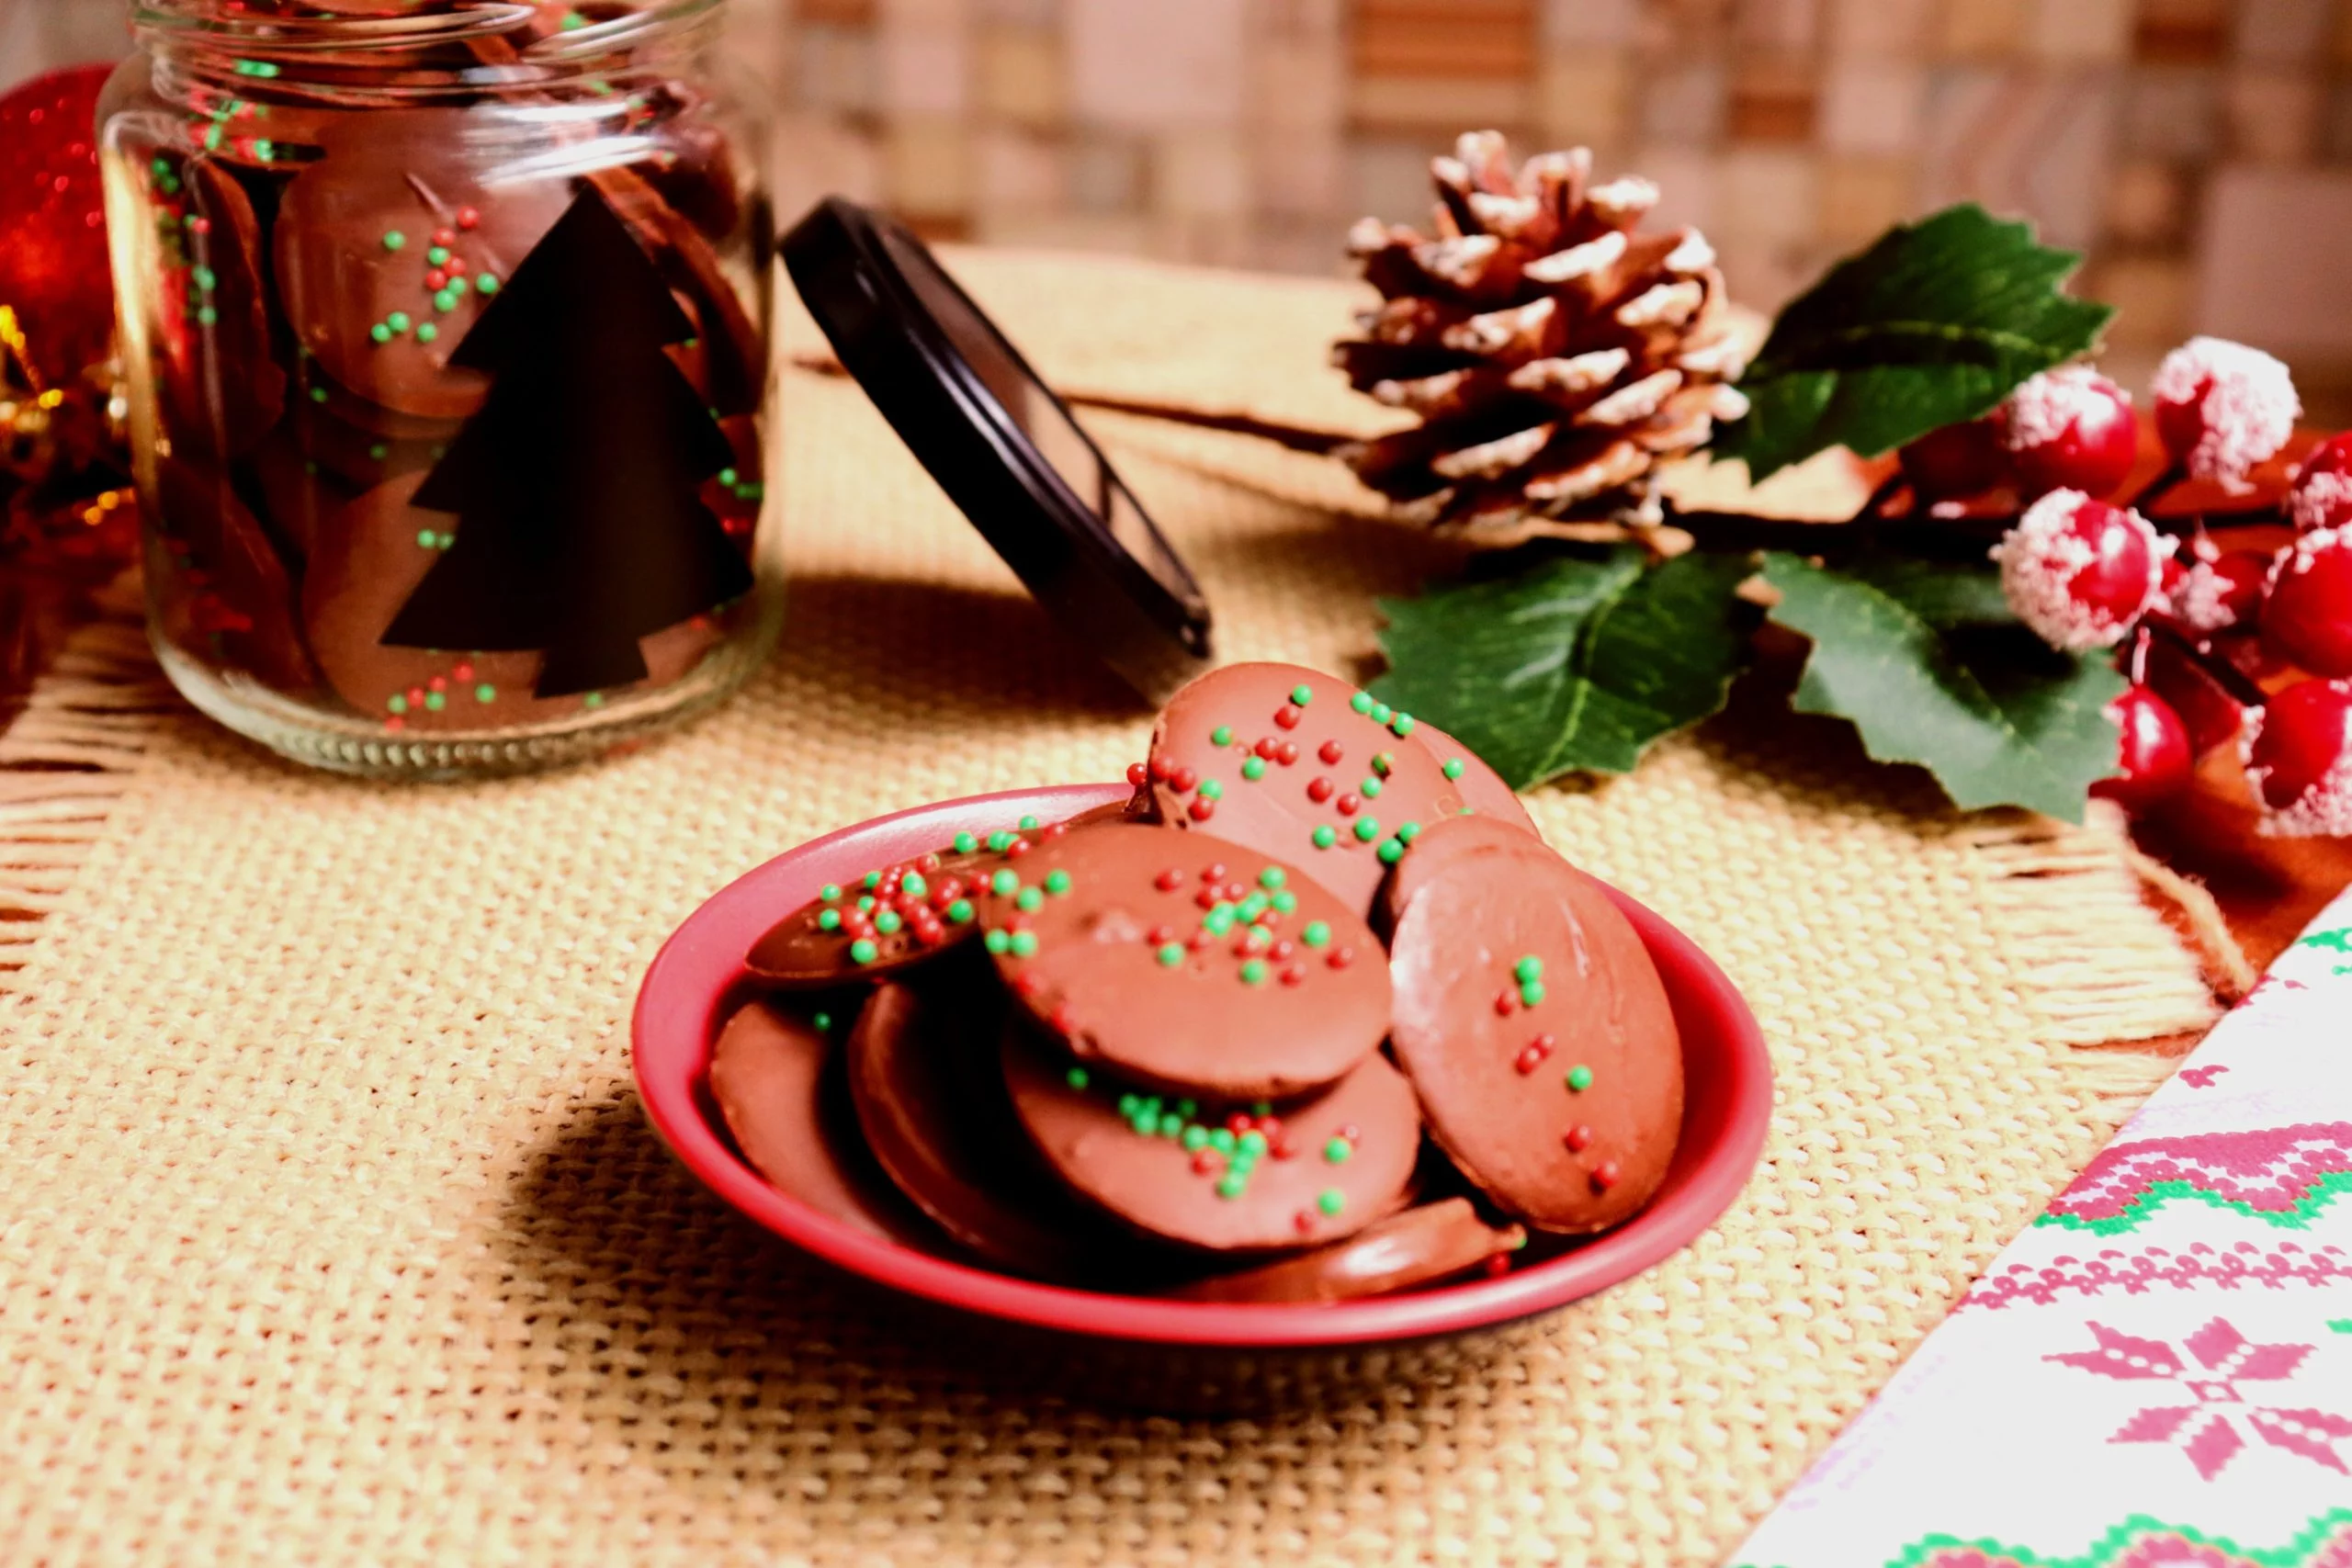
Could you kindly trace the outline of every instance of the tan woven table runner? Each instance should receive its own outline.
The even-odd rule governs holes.
[[[1254,1421],[1166,1420],[979,1392],[944,1371],[956,1348],[915,1345],[695,1187],[647,1132],[629,1088],[626,1018],[642,966],[695,902],[751,864],[820,831],[911,802],[1048,780],[1114,778],[1142,750],[1148,718],[1050,629],[848,383],[806,375],[786,381],[785,492],[795,577],[786,650],[741,699],[690,733],[598,767],[480,787],[386,788],[303,773],[259,756],[159,696],[130,631],[95,629],[0,749],[0,896],[46,908],[0,986],[0,1562],[207,1564],[1387,1563],[1715,1561],[1864,1401],[1988,1258],[2097,1147],[2161,1068],[2084,1043],[2192,1029],[2211,1015],[2204,987],[2099,833],[1948,813],[1918,776],[1869,766],[1834,725],[1737,716],[1662,747],[1635,779],[1534,797],[1554,841],[1689,930],[1746,989],[1775,1052],[1779,1101],[1763,1168],[1715,1230],[1649,1274],[1374,1402]],[[1121,460],[1215,596],[1225,656],[1286,658],[1352,673],[1372,642],[1371,596],[1407,590],[1443,552],[1377,520],[1323,513],[1136,451]]]

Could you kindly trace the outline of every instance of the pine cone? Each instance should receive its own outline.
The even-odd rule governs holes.
[[[1590,184],[1591,153],[1584,148],[1533,156],[1513,175],[1502,135],[1483,130],[1460,137],[1454,155],[1433,159],[1434,238],[1365,218],[1350,233],[1350,251],[1385,302],[1360,318],[1363,337],[1337,344],[1332,356],[1358,390],[1421,416],[1419,426],[1345,448],[1341,454],[1364,483],[1397,501],[1404,515],[1499,543],[1534,533],[1589,533],[1589,524],[1646,525],[1658,520],[1653,483],[1658,463],[1706,443],[1716,419],[1737,417],[1747,401],[1732,386],[1754,344],[1728,314],[1724,281],[1699,231],[1634,232],[1660,193],[1636,175]]]

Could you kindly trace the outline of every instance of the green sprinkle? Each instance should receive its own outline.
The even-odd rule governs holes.
[[[1593,1081],[1593,1075],[1589,1066],[1578,1065],[1572,1067],[1566,1076],[1566,1086],[1573,1092],[1580,1093],[1589,1089]]]
[[[812,1025],[821,1033],[831,1032],[834,1021],[830,1012],[817,1011],[811,1017]]]
[[[196,313],[196,318],[199,325],[209,327],[217,324],[219,318],[217,308],[208,304],[200,307]]]
[[[1247,1188],[1246,1175],[1237,1171],[1229,1171],[1216,1183],[1215,1190],[1219,1198],[1227,1200],[1235,1200],[1243,1196]]]
[[[999,930],[991,930],[985,933],[984,945],[988,952],[994,955],[1002,955],[1009,950],[1010,941],[1008,933]]]
[[[829,932],[838,930],[842,923],[842,917],[838,909],[827,908],[820,912],[816,922],[820,930]]]
[[[395,230],[387,232],[382,238],[383,248],[388,252],[396,253],[404,248],[407,239],[404,233]]]
[[[447,694],[442,692],[429,692],[425,699],[425,706],[430,711],[438,712],[443,710],[447,704]]]
[[[1231,1171],[1246,1176],[1253,1171],[1261,1156],[1244,1145],[1237,1148],[1230,1159]]]
[[[883,908],[873,918],[876,930],[886,936],[895,934],[903,928],[903,919],[894,909]]]
[[[1157,1122],[1157,1135],[1171,1139],[1180,1137],[1184,1126],[1183,1118],[1171,1112],[1162,1112]]]
[[[874,963],[880,953],[876,943],[867,939],[860,939],[853,942],[850,951],[850,957],[855,964],[864,964]]]
[[[1235,921],[1237,914],[1236,908],[1228,904],[1220,903],[1215,907],[1203,918],[1203,927],[1214,936],[1222,937],[1229,932]]]
[[[1067,1084],[1073,1089],[1083,1090],[1088,1087],[1090,1079],[1087,1070],[1080,1066],[1071,1066],[1065,1075]]]
[[[1262,892],[1253,892],[1244,898],[1237,908],[1237,915],[1243,922],[1254,922],[1267,910],[1271,904],[1270,897]]]
[[[1009,868],[1001,868],[992,874],[989,884],[990,891],[1000,897],[1011,897],[1020,888],[1020,879],[1017,873]]]
[[[311,400],[315,403],[325,403],[328,400],[328,390],[322,386],[311,388],[309,394]]]
[[[266,139],[260,139],[254,141],[253,150],[255,156],[266,162],[275,160],[274,142]]]
[[[1221,798],[1224,792],[1220,782],[1213,779],[1202,781],[1199,786],[1198,793],[1201,797],[1214,801]]]
[[[453,286],[435,295],[434,301],[437,309],[445,313],[454,310],[461,299],[460,286]]]
[[[863,912],[870,912],[876,905],[876,899],[872,895],[863,895],[856,900],[858,908]]]
[[[880,871],[870,871],[861,878],[861,886],[870,892],[879,887],[882,878]]]
[[[1404,857],[1405,846],[1396,840],[1392,839],[1381,844],[1376,852],[1377,858],[1384,863],[1393,865],[1398,863]]]
[[[1353,829],[1354,835],[1360,841],[1370,842],[1379,836],[1379,824],[1375,818],[1365,817],[1357,821]]]
[[[1253,986],[1263,984],[1270,975],[1270,967],[1262,959],[1251,958],[1241,965],[1239,975],[1244,983]]]
[[[909,872],[903,874],[901,881],[901,891],[908,897],[918,898],[924,897],[929,891],[928,882],[918,873]]]
[[[1181,1145],[1187,1152],[1196,1152],[1207,1146],[1209,1142],[1209,1130],[1196,1123],[1185,1127],[1180,1136]]]
[[[1352,710],[1359,714],[1368,714],[1374,705],[1374,700],[1368,693],[1358,691],[1351,697],[1350,704]]]
[[[1234,733],[1228,726],[1219,726],[1213,729],[1210,738],[1213,745],[1221,747],[1230,744]]]
[[[388,701],[387,706],[390,712],[395,715],[401,715],[407,713],[409,706],[408,700],[404,694],[393,694]]]
[[[1182,1099],[1178,1101],[1176,1106],[1177,1113],[1189,1121],[1197,1115],[1198,1109],[1197,1102],[1190,1099]]]
[[[1243,761],[1240,771],[1244,779],[1253,782],[1261,780],[1266,771],[1264,761],[1253,755]]]
[[[966,854],[971,853],[977,849],[978,840],[970,832],[958,832],[953,841],[953,847],[956,852]]]
[[[1407,845],[1410,845],[1418,837],[1420,831],[1420,825],[1416,822],[1408,821],[1400,825],[1396,831],[1396,840]]]
[[[1385,725],[1388,724],[1393,716],[1393,711],[1387,705],[1375,703],[1369,713],[1375,723]]]
[[[1032,956],[1038,951],[1038,940],[1035,932],[1024,931],[1012,933],[1010,944],[1010,950],[1012,956],[1023,959]]]
[[[369,335],[374,342],[379,344],[388,344],[393,335],[389,326],[380,322],[370,327]]]
[[[1313,690],[1307,685],[1303,683],[1294,687],[1290,694],[1292,703],[1302,707],[1309,705],[1313,698]]]
[[[1020,830],[1026,831],[1035,830],[1041,827],[1040,819],[1033,815],[1025,815],[1017,821],[1016,826]]]
[[[1258,878],[1260,886],[1271,892],[1283,887],[1287,879],[1286,874],[1282,867],[1270,865],[1261,870]]]
[[[1352,1145],[1344,1138],[1334,1136],[1324,1145],[1323,1156],[1329,1164],[1344,1164],[1352,1156]]]
[[[968,923],[974,917],[974,907],[968,899],[959,898],[951,903],[945,912],[950,922],[956,924]]]
[[[1336,840],[1336,832],[1329,825],[1323,825],[1315,829],[1311,836],[1311,841],[1317,850],[1327,850],[1332,846]]]
[[[445,247],[435,245],[427,250],[426,258],[430,265],[436,268],[443,266],[450,258],[450,254]]]
[[[1070,877],[1066,871],[1057,869],[1047,874],[1044,882],[1045,891],[1057,897],[1065,896],[1069,893],[1073,885]]]
[[[477,276],[475,285],[478,291],[484,296],[495,295],[501,287],[500,281],[494,274],[484,272]]]
[[[277,79],[281,73],[281,67],[275,62],[248,59],[235,61],[233,69],[237,74],[262,79]]]
[[[604,694],[592,692],[585,694],[582,699],[583,707],[592,710],[600,709],[605,704]]]
[[[1238,1139],[1238,1148],[1253,1155],[1264,1154],[1268,1146],[1268,1140],[1263,1133],[1254,1128],[1242,1133]]]
[[[371,445],[368,449],[368,456],[371,460],[380,462],[386,459],[389,455],[389,446],[380,443]]]
[[[830,903],[839,901],[843,890],[837,885],[827,883],[820,891],[820,897],[822,901]]]
[[[1360,792],[1365,798],[1376,798],[1385,787],[1378,776],[1366,776],[1360,784]]]
[[[574,11],[566,13],[559,24],[559,29],[565,32],[578,30],[588,26],[588,18],[578,12]]]
[[[1371,761],[1372,766],[1375,773],[1385,777],[1394,771],[1394,755],[1384,751],[1374,754]]]
[[[387,318],[387,323],[395,334],[403,334],[410,331],[413,324],[412,319],[406,312],[395,310]]]
[[[446,550],[451,548],[455,543],[454,535],[445,532],[438,535],[435,541],[435,547],[442,550]]]
[[[1546,991],[1541,980],[1523,983],[1521,987],[1521,997],[1523,1005],[1529,1008],[1536,1007],[1545,999]]]
[[[1516,961],[1512,971],[1514,978],[1522,983],[1539,979],[1543,973],[1543,963],[1539,956],[1531,954],[1521,957]]]
[[[1042,908],[1045,897],[1041,889],[1034,886],[1021,889],[1015,899],[1016,907],[1023,912],[1034,912]]]
[[[1317,1206],[1326,1216],[1335,1216],[1342,1211],[1345,1205],[1344,1195],[1338,1189],[1328,1189],[1319,1193],[1317,1200]]]
[[[988,849],[991,852],[1001,853],[1010,847],[1017,836],[1008,830],[997,830],[989,835],[986,841]]]
[[[1297,896],[1286,888],[1273,893],[1271,901],[1273,908],[1284,915],[1295,912],[1298,905]]]
[[[1392,730],[1400,738],[1408,737],[1416,727],[1416,720],[1408,713],[1397,712],[1391,722]]]
[[[1237,1145],[1235,1134],[1228,1128],[1219,1127],[1210,1131],[1208,1137],[1209,1145],[1216,1152],[1228,1156],[1235,1152]]]
[[[1446,761],[1443,764],[1442,770],[1444,777],[1450,781],[1459,780],[1465,771],[1465,765],[1462,759],[1456,758]]]
[[[217,275],[209,267],[199,265],[191,269],[191,276],[200,289],[209,292],[217,286]]]
[[[1171,942],[1161,945],[1156,951],[1157,961],[1164,967],[1175,967],[1183,962],[1186,951],[1181,943]]]
[[[1136,1114],[1141,1105],[1141,1097],[1132,1092],[1121,1094],[1117,1103],[1118,1113],[1124,1118],[1132,1121]]]

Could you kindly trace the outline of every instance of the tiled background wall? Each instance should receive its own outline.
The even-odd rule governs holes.
[[[1094,247],[1227,265],[1329,271],[1348,220],[1363,212],[1411,219],[1422,209],[1426,157],[1468,126],[1498,125],[1528,148],[1589,142],[1607,167],[1646,173],[1665,185],[1668,216],[1702,224],[1724,255],[1736,292],[1767,308],[1896,218],[1966,196],[2037,219],[2047,237],[2091,254],[2082,289],[2124,308],[2111,344],[2128,366],[2197,329],[2243,337],[2290,355],[2308,380],[2352,385],[2352,0],[736,0],[741,50],[782,106],[786,210],[828,189],[888,202],[933,234],[1017,244]],[[0,0],[0,76],[118,44],[122,0]]]

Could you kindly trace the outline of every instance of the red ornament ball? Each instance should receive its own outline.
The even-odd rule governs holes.
[[[2312,451],[2300,465],[2291,482],[2287,503],[2288,515],[2299,530],[2340,527],[2352,521],[2352,431],[2329,437]]]
[[[2106,713],[2120,727],[2118,773],[2091,786],[2091,794],[2113,799],[2133,812],[2142,812],[2180,792],[2188,784],[2193,769],[2193,755],[2187,727],[2169,704],[2144,685],[2133,685],[2107,706]]]
[[[2070,366],[2031,377],[2013,392],[2005,409],[2005,440],[2021,490],[2030,497],[2065,488],[2101,497],[2114,491],[2129,474],[2137,457],[2138,425],[2128,392],[2088,367]]]
[[[1996,417],[1941,426],[1903,446],[1897,456],[1904,476],[1922,501],[1930,502],[1975,495],[1994,488],[2009,478],[2010,466]]]
[[[2269,593],[2263,614],[2263,639],[2267,649],[2307,671],[2325,677],[2352,676],[2352,527],[2316,530],[2301,535],[2293,544],[2280,550],[2271,570]]]
[[[2161,602],[2162,568],[2177,543],[2161,536],[2137,513],[2118,508],[2073,490],[2057,490],[2033,503],[1992,553],[2000,564],[2005,595],[2018,616],[2052,646],[2074,651],[2115,646],[2136,621]]]
[[[51,383],[64,382],[109,354],[114,311],[94,126],[98,96],[114,67],[92,64],[53,73],[25,82],[0,98],[0,304],[15,308],[35,367]]]
[[[2173,621],[2200,637],[2253,621],[2262,604],[2272,566],[2271,557],[2251,549],[2221,550],[2201,536],[2192,546],[2192,559],[2185,563],[2176,558],[2164,563],[2164,611]]]
[[[2248,779],[2266,811],[2261,829],[2266,835],[2290,837],[2352,835],[2352,680],[2305,681],[2274,694],[2255,716],[2243,752]]]

